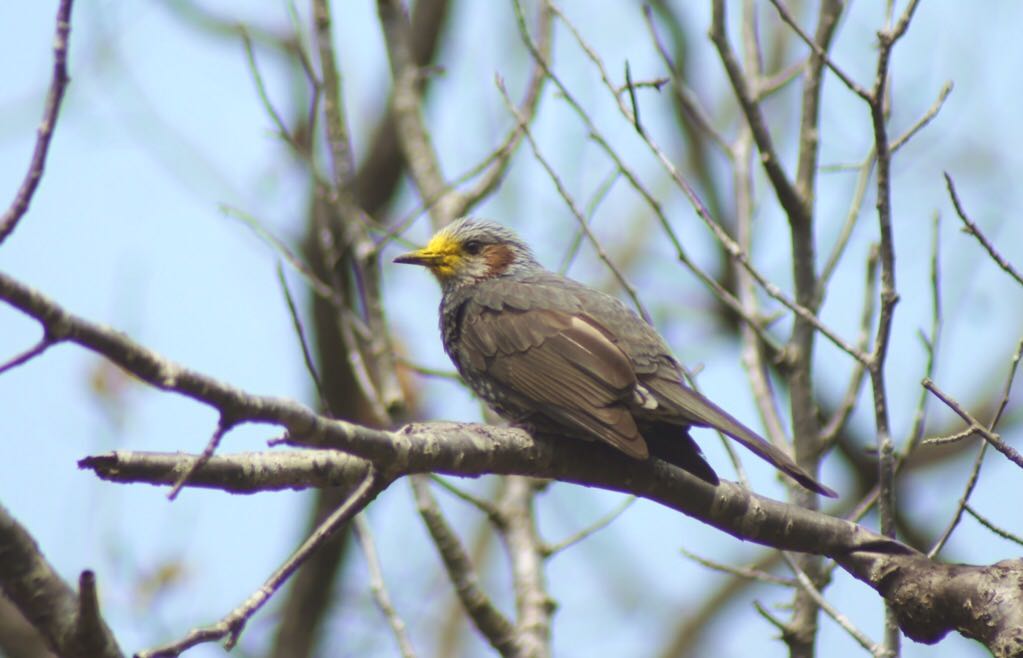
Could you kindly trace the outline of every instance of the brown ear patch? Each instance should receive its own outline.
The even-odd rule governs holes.
[[[512,250],[508,245],[502,244],[493,244],[486,247],[483,254],[487,264],[488,272],[490,276],[497,276],[503,274],[514,260],[514,254]]]

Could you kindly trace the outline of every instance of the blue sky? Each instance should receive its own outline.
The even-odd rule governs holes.
[[[78,0],[72,20],[70,86],[41,187],[17,232],[0,248],[0,267],[89,319],[110,324],[170,358],[255,392],[310,400],[310,387],[277,283],[274,254],[221,208],[241,208],[287,240],[301,235],[307,192],[258,101],[240,43],[197,33],[159,3]],[[104,398],[90,385],[100,361],[77,347],[63,346],[0,379],[0,500],[36,537],[47,556],[70,581],[83,568],[97,569],[106,613],[126,651],[138,649],[215,619],[246,597],[299,542],[308,494],[236,496],[190,490],[170,504],[156,487],[107,485],[74,468],[77,458],[113,449],[199,451],[214,427],[214,414],[190,401],[129,385],[123,397]],[[947,79],[956,87],[939,117],[898,155],[894,168],[900,302],[888,372],[894,432],[902,437],[910,426],[924,359],[915,333],[929,322],[928,260],[932,215],[940,212],[946,323],[937,381],[965,402],[1000,385],[1021,326],[1023,296],[958,228],[940,173],[953,173],[966,206],[1013,263],[1023,263],[1021,128],[1019,4],[1003,0],[971,12],[957,3],[925,2],[893,61],[893,134],[899,134],[930,106]],[[584,655],[595,627],[609,635],[595,646],[610,655],[658,645],[660,633],[699,601],[702,589],[718,578],[680,557],[677,547],[739,563],[760,550],[641,501],[605,532],[550,562],[557,656]],[[492,80],[500,73],[516,98],[527,73],[506,3],[460,3],[426,114],[447,176],[454,177],[483,157],[511,123]],[[681,359],[701,367],[700,386],[743,419],[756,423],[735,346],[715,337],[705,294],[656,239],[632,277]],[[4,3],[0,13],[0,199],[11,199],[27,165],[51,67],[54,3]],[[424,629],[449,589],[401,482],[376,501],[369,514],[396,602],[426,651]],[[553,268],[569,242],[574,221],[527,147],[521,149],[504,186],[479,212],[517,227]],[[355,151],[361,155],[386,97],[377,82],[388,71],[372,2],[337,3],[338,40]],[[586,3],[566,2],[564,8],[619,75],[626,58],[637,79],[663,75],[635,4],[622,2],[591,13]],[[565,106],[549,89],[534,133],[576,197],[587,200],[610,167]],[[394,329],[425,366],[448,368],[435,328],[436,287],[422,271],[383,265]],[[618,117],[566,32],[560,32],[554,50],[560,71],[633,167],[657,181],[657,165]],[[865,107],[830,78],[822,121],[822,163],[858,162],[866,152]],[[567,534],[617,505],[617,495],[558,485],[540,499],[541,526],[550,540]],[[876,233],[869,206],[822,316],[853,338],[862,284],[862,257]],[[904,489],[923,527],[944,526],[966,479],[961,462],[915,476]],[[855,3],[839,31],[833,56],[864,85],[873,80],[875,3]],[[349,632],[342,655],[391,654],[391,646],[373,635],[379,626],[356,558],[348,588],[361,610],[340,612]],[[726,617],[732,632],[716,634],[720,655],[785,655],[772,630],[747,604]],[[755,260],[779,285],[788,286],[787,237],[769,192],[762,193]],[[1018,471],[992,456],[975,500],[980,511],[1020,533],[1019,515],[998,503],[1023,491]],[[968,521],[944,553],[949,560],[987,563],[1018,554],[1018,550]],[[828,596],[874,638],[880,638],[881,614],[874,594],[840,574]],[[833,239],[851,193],[851,173],[822,174],[817,205],[823,246]],[[699,262],[710,266],[715,258],[708,235],[678,193],[659,182],[668,214]],[[595,232],[610,243],[628,240],[638,204],[620,182],[596,218]],[[479,406],[452,384],[427,379],[423,393],[437,418],[479,419]],[[39,337],[34,323],[0,307],[0,360],[30,345]],[[220,2],[215,10],[269,27],[288,24],[285,3]],[[624,620],[600,602],[610,597],[641,598],[653,592],[675,605]],[[183,565],[184,578],[149,606],[138,584],[164,564]],[[706,63],[693,84],[712,99],[725,80],[708,42],[693,50]],[[676,148],[665,99],[651,97],[643,111],[649,130]],[[907,643],[905,655],[983,655],[975,645],[954,637],[935,650]],[[262,449],[272,430],[241,428],[224,442],[228,451]],[[242,647],[258,652],[272,627],[273,602],[243,635]],[[821,641],[829,656],[860,655],[839,629],[825,620]],[[287,109],[288,83],[269,55],[260,60],[272,94]],[[594,284],[610,280],[586,249],[570,273]],[[779,496],[782,490],[766,468],[745,459],[756,490]],[[818,359],[824,371],[847,372],[849,364],[821,339]],[[724,453],[709,434],[700,437],[710,458],[728,476]],[[706,32],[706,9],[687,5],[697,36]],[[829,463],[823,479],[842,492],[845,474]],[[755,595],[768,605],[788,600],[788,593],[760,589]],[[444,500],[465,529],[472,520],[458,504]],[[870,428],[870,404],[863,404],[852,422]],[[403,217],[417,202],[407,191],[398,209]],[[429,231],[424,220],[408,236],[421,242]],[[222,655],[215,646],[188,655]]]

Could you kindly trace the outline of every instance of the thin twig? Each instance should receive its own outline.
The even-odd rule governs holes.
[[[527,140],[530,145],[534,155],[554,184],[556,189],[576,219],[580,229],[586,236],[598,257],[608,268],[622,287],[646,322],[652,322],[651,316],[632,285],[610,258],[599,241],[589,229],[587,219],[542,151],[533,136],[526,119],[513,104],[510,99],[502,79],[498,76],[495,81],[508,110],[516,119]]]
[[[830,418],[820,430],[822,449],[826,449],[839,437],[854,409],[859,397],[861,388],[866,375],[866,368],[861,362],[853,363],[853,368],[844,397]],[[867,258],[863,303],[857,348],[865,352],[870,339],[870,323],[874,317],[878,266],[878,245],[873,245]]]
[[[378,473],[375,468],[370,468],[360,484],[332,514],[328,516],[288,559],[254,592],[246,600],[218,622],[209,626],[195,629],[176,642],[136,653],[138,658],[171,658],[196,645],[223,640],[226,648],[231,649],[237,642],[248,621],[280,588],[314,551],[340,527],[361,511],[382,491],[390,484],[389,480]]]
[[[973,235],[999,267],[1013,278],[1018,283],[1023,287],[1023,277],[998,251],[981,231],[977,224],[972,221],[966,213],[962,206],[955,188],[953,180],[949,173],[945,172],[944,175],[950,196],[957,214],[964,224],[966,233]]]
[[[938,97],[928,110],[902,135],[891,142],[891,153],[896,152],[921,130],[933,120],[941,109],[953,89],[954,84],[950,81],[944,84],[939,92]]]
[[[937,554],[945,544],[960,521],[968,503],[969,497],[979,478],[979,473],[985,452],[990,440],[982,443],[971,472],[970,478],[966,488],[958,503],[957,508],[952,520],[938,541],[928,554],[930,558]],[[1021,357],[1023,357],[1023,339],[1021,339],[1011,360],[1009,371],[1001,400],[990,424],[990,430],[994,429],[1000,420],[1008,402]],[[983,435],[989,431],[974,420],[969,420],[971,433],[977,431]],[[938,395],[935,388],[927,387],[944,401],[945,397]],[[962,409],[952,408],[958,413]],[[948,399],[953,403],[959,406],[954,400]],[[923,386],[928,387],[926,379]],[[963,417],[962,413],[958,414]]]
[[[452,211],[456,216],[464,215],[481,201],[491,194],[504,177],[511,162],[511,157],[521,140],[523,133],[517,122],[501,143],[484,162],[487,169],[486,174],[469,190],[460,195]],[[544,83],[547,79],[543,66],[537,61],[534,65],[523,99],[519,106],[521,114],[530,122],[538,110]],[[539,56],[545,60],[549,59],[553,40],[553,28],[552,13],[547,2],[540,2],[537,32],[539,33],[538,46]]]
[[[389,59],[393,83],[391,101],[395,119],[396,134],[411,176],[421,197],[438,200],[429,207],[434,230],[438,229],[455,218],[463,204],[458,203],[447,190],[438,155],[432,144],[429,131],[422,114],[422,97],[420,87],[420,74],[412,52],[410,27],[403,3],[398,0],[381,0],[376,4]]]
[[[968,503],[965,507],[965,511],[969,514],[982,525],[994,533],[1003,538],[1019,545],[1023,546],[1023,538],[1013,533],[1007,531],[997,526],[992,522],[980,514],[971,506]]]
[[[313,269],[282,240],[272,233],[259,219],[240,209],[227,205],[222,205],[220,209],[226,216],[239,220],[255,233],[257,237],[269,246],[296,272],[304,279],[314,293],[332,305],[337,312],[349,312],[342,297],[329,285],[317,276]],[[368,335],[369,329],[363,325],[362,332]]]
[[[818,300],[822,302],[827,291],[833,274],[837,271],[838,264],[845,253],[862,208],[870,182],[870,176],[876,161],[873,146],[866,159],[859,165],[855,187],[844,222],[818,277]]]
[[[964,513],[969,500],[979,480],[979,476],[988,443],[981,443],[973,464],[964,490],[957,503],[956,509],[950,521],[938,539],[927,553],[928,558],[934,559],[943,548],[960,522]]]
[[[474,495],[461,488],[454,485],[446,479],[436,475],[430,475],[431,481],[444,489],[449,493],[463,501],[475,507],[488,517],[493,524],[497,527],[502,527],[505,523],[502,513],[495,504],[487,500]]]
[[[766,429],[769,440],[780,447],[787,441],[776,395],[769,376],[764,344],[748,324],[743,323],[740,328],[742,347],[742,359],[758,411]],[[737,239],[741,247],[748,252],[752,247],[754,212],[754,196],[752,162],[752,137],[748,128],[743,126],[733,146],[732,168],[736,202]],[[737,282],[737,293],[747,313],[753,317],[759,316],[761,312],[755,289],[755,280],[749,272],[733,261],[733,266]],[[746,476],[734,451],[729,449],[729,457],[736,466],[740,481],[746,483]],[[731,442],[725,441],[726,447]]]
[[[755,600],[753,603],[754,607],[761,616],[779,631],[782,637],[790,636],[792,629],[783,621],[769,611],[760,602]]]
[[[406,625],[398,614],[387,591],[383,576],[382,567],[380,563],[371,529],[363,514],[358,514],[353,520],[353,527],[366,561],[369,574],[370,587],[378,607],[386,619],[394,635],[403,658],[415,658],[416,653],[407,632]]]
[[[610,525],[622,515],[637,500],[635,496],[627,496],[618,506],[590,525],[556,543],[543,546],[543,554],[548,557],[563,551],[577,544]]]
[[[696,95],[682,80],[676,65],[657,31],[653,18],[652,9],[649,4],[643,4],[643,12],[645,22],[662,60],[671,73],[673,81],[673,90],[681,108],[697,127],[701,131],[724,153],[730,157],[732,156],[732,148],[726,139],[714,128],[709,114],[702,106]]]
[[[748,317],[740,302],[713,277],[708,274],[690,258],[666,216],[662,205],[642,183],[637,175],[611,146],[589,115],[563,82],[551,69],[547,67],[546,72],[562,96],[584,124],[590,136],[616,165],[629,183],[640,195],[656,215],[680,262],[695,275],[712,293],[752,327],[766,343],[776,346],[773,337],[765,331],[758,319]],[[615,89],[599,56],[582,37],[571,22],[555,7],[558,16],[569,28],[584,51],[601,73],[604,85],[614,97],[622,114],[632,124],[632,115]],[[650,146],[666,168],[683,190],[702,218],[714,224],[709,214],[687,182],[683,180],[665,153],[644,135],[640,137]],[[520,0],[513,2],[520,31],[532,55],[537,58],[537,48],[525,30]],[[724,239],[734,245],[734,241],[725,234]],[[775,286],[774,291],[780,294],[780,290]],[[715,229],[724,232],[716,224]]]
[[[18,223],[27,211],[43,175],[49,147],[68,82],[67,65],[68,45],[71,23],[72,0],[61,0],[57,11],[55,36],[53,41],[54,59],[53,72],[41,121],[37,131],[36,142],[26,175],[18,189],[10,206],[0,217],[0,245],[14,231]]]
[[[447,369],[440,369],[432,368],[417,364],[404,357],[398,356],[396,360],[398,365],[411,371],[424,376],[445,379],[458,382],[462,382],[460,375],[455,371]]]
[[[767,294],[783,304],[853,358],[865,363],[868,357],[857,350],[817,318],[813,310],[791,299],[752,265],[749,257],[711,215],[690,184],[680,173],[670,157],[653,141],[641,134],[642,138],[687,198],[698,215],[729,255],[749,271]],[[634,175],[609,146],[593,123],[557,77],[549,72],[553,81],[584,122],[591,136],[617,164],[629,181],[656,213],[680,260],[732,310],[750,324],[762,339],[772,346],[776,342],[755,319],[748,316],[739,301],[689,260],[681,244],[664,215],[660,205],[636,179]],[[601,73],[603,84],[614,94],[614,87],[600,58],[563,14],[558,11],[558,16],[569,28],[584,51]],[[631,122],[631,112],[619,98],[619,111]],[[802,221],[808,221],[808,209],[793,210]],[[758,140],[762,161],[766,163],[772,159],[763,154],[763,148]],[[790,203],[800,203],[789,198]],[[795,195],[793,187],[790,194]],[[783,193],[778,191],[780,199]]]
[[[805,32],[801,28],[783,3],[778,0],[770,0],[771,4],[775,7],[781,19],[788,24],[803,42],[810,47],[814,54],[822,59],[837,77],[853,92],[869,103],[871,99],[870,92],[860,85],[847,74],[833,61],[828,52]]]
[[[954,399],[939,388],[930,378],[923,380],[922,385],[926,388],[966,422],[971,430],[980,434],[991,445],[1019,467],[1023,468],[1023,456],[1010,445],[1006,443],[998,434],[982,424]]]
[[[695,608],[687,609],[686,615],[680,615],[676,626],[665,634],[670,636],[663,644],[659,651],[648,655],[659,658],[675,658],[698,655],[697,648],[701,646],[709,630],[717,625],[718,619],[732,609],[732,602],[759,582],[735,574],[714,584],[712,588],[703,590]],[[762,551],[758,557],[750,563],[750,569],[756,572],[767,573],[780,561],[781,551]]]
[[[945,445],[959,442],[979,434],[974,428],[971,427],[956,433],[948,435],[924,439],[920,444],[929,446],[936,445]],[[926,395],[926,390],[923,388],[923,395]]]
[[[330,405],[322,380],[318,372],[308,343],[300,316],[286,279],[282,266],[278,261],[276,269],[279,284],[285,299],[292,322],[294,330],[299,341],[306,369],[314,383],[322,407],[329,409]]]
[[[12,369],[21,365],[42,354],[58,342],[45,335],[34,345],[34,346],[13,357],[6,362],[0,365],[0,375]]]
[[[934,376],[943,323],[941,296],[940,237],[940,215],[935,213],[933,221],[930,267],[931,293],[931,326],[928,338],[922,338],[927,356],[924,371],[924,377],[929,379]],[[912,427],[902,455],[908,455],[914,451],[924,437],[928,396],[926,390],[921,388]]]
[[[219,445],[224,435],[234,427],[235,422],[227,416],[222,413],[216,428],[204,449],[197,459],[181,474],[167,495],[168,500],[174,501],[191,476],[211,459]]]
[[[256,86],[257,93],[265,110],[273,122],[280,136],[292,149],[296,154],[308,156],[308,150],[298,143],[270,98],[262,75],[258,66],[251,37],[248,30],[244,25],[240,25],[239,29],[250,73]]]
[[[589,223],[593,221],[596,211],[609,194],[614,185],[621,178],[621,170],[613,169],[597,186],[595,192],[586,206],[585,213]],[[577,256],[585,235],[581,228],[574,232],[573,237],[558,268],[558,272],[565,274]]]
[[[755,567],[746,567],[730,565],[699,556],[684,549],[678,549],[682,555],[700,565],[716,571],[734,576],[741,579],[789,587],[798,587],[797,581],[790,578],[784,578]]]
[[[792,224],[806,224],[809,220],[810,209],[784,171],[761,108],[750,89],[742,69],[728,40],[725,25],[725,0],[715,0],[712,4],[712,21],[710,31],[710,37],[718,52],[727,74],[735,96],[739,102],[758,147],[761,163],[781,204]]]
[[[799,584],[802,588],[826,614],[832,618],[843,630],[873,656],[877,658],[883,658],[894,655],[887,649],[876,643],[868,637],[859,629],[842,613],[827,601],[805,572],[787,552],[783,552],[783,557],[795,574]]]

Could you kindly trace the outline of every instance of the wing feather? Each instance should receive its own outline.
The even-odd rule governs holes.
[[[519,398],[542,415],[558,424],[576,428],[583,435],[602,439],[635,458],[646,458],[648,454],[646,445],[625,402],[631,399],[636,380],[630,359],[593,323],[586,318],[547,309],[519,310],[506,307],[498,313],[485,308],[467,315],[460,334],[468,352],[462,363],[481,371],[494,384]]]

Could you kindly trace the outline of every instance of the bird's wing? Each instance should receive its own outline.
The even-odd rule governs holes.
[[[522,310],[506,306],[499,311],[480,306],[464,317],[461,329],[463,364],[483,374],[490,383],[519,398],[559,424],[578,430],[585,435],[598,437],[635,458],[647,458],[647,447],[623,399],[630,397],[637,380],[629,358],[596,326],[585,318],[569,313],[547,309]]]

